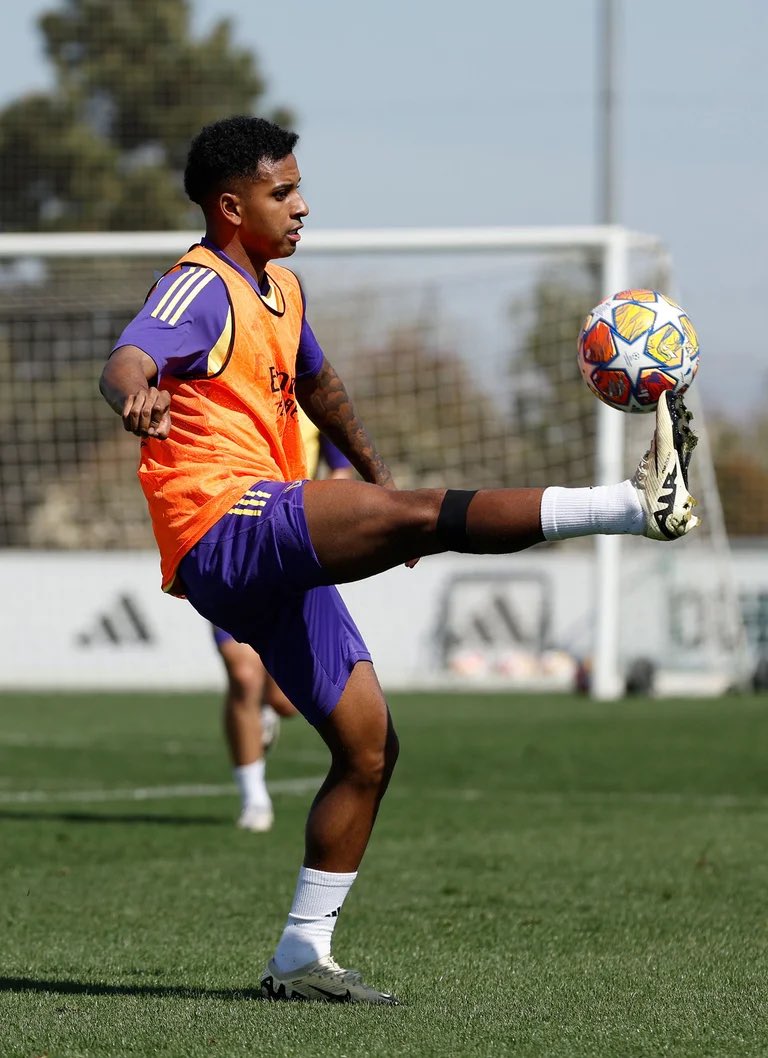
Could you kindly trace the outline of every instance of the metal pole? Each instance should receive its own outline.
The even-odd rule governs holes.
[[[598,43],[598,73],[599,93],[597,123],[597,220],[605,224],[614,224],[617,216],[615,157],[615,106],[616,94],[615,83],[617,36],[617,21],[615,0],[599,0],[599,24],[596,36]]]
[[[595,537],[594,580],[596,619],[591,695],[598,700],[614,700],[622,696],[624,684],[620,662],[621,591],[620,587],[622,538],[618,535]],[[625,414],[599,402],[597,416],[596,478],[598,484],[614,484],[624,477]],[[623,229],[615,228],[606,247],[603,265],[602,285],[605,292],[615,292],[626,286],[628,279],[628,235]]]
[[[597,700],[615,700],[623,694],[623,681],[620,662],[620,610],[621,536],[598,536],[595,541],[595,564],[594,581],[596,621],[591,694]],[[614,155],[616,21],[615,0],[598,0],[598,73],[599,95],[597,114],[598,149],[596,162],[597,184],[597,219],[607,225],[615,224],[617,214]],[[622,479],[624,468],[625,421],[622,413],[600,403],[597,410],[596,480],[598,484],[614,484]],[[627,286],[629,279],[628,245],[626,235],[616,228],[605,248],[600,278],[601,296],[607,296]]]

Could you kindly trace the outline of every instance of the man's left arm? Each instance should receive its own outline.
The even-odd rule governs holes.
[[[296,396],[300,405],[312,421],[349,460],[364,480],[388,488],[395,488],[391,472],[376,449],[375,445],[357,416],[343,382],[327,358],[323,357],[322,364],[317,374],[300,376],[296,382]]]

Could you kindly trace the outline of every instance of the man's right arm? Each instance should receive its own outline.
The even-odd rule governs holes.
[[[121,416],[125,430],[141,437],[152,437],[162,441],[167,437],[171,427],[170,406],[170,394],[151,385],[157,376],[157,366],[151,357],[137,346],[123,345],[114,351],[107,362],[101,375],[99,387],[102,394],[114,411]]]

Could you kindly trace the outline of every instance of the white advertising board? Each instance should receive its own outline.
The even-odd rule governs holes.
[[[372,652],[379,677],[387,689],[428,687],[481,679],[489,685],[549,681],[555,686],[569,683],[573,673],[560,651],[579,657],[589,652],[591,642],[594,568],[588,548],[567,553],[543,547],[516,556],[494,557],[446,555],[423,559],[415,569],[398,568],[370,580],[340,588]],[[157,556],[133,552],[44,553],[0,551],[0,688],[211,689],[223,687],[223,675],[207,624],[187,602],[165,596],[160,589]],[[730,650],[716,585],[694,556],[682,572],[677,562],[674,582],[654,577],[654,588],[641,579],[625,601],[632,614],[626,622],[627,655],[649,656],[673,648],[692,670],[711,661],[713,652]],[[768,559],[757,550],[737,553],[733,565],[753,620],[753,639],[768,638]]]

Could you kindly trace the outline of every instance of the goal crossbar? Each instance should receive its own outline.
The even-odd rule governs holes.
[[[632,248],[660,250],[664,247],[656,236],[627,230],[618,226],[566,226],[562,227],[520,227],[343,229],[309,230],[302,234],[301,253],[318,254],[432,252],[482,252],[532,248],[538,250],[591,249],[604,250],[618,241]],[[0,259],[39,255],[47,257],[116,257],[141,253],[174,255],[200,240],[200,231],[103,232],[0,233]]]

